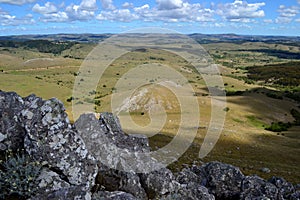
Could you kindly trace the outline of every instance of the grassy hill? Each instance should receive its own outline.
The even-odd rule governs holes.
[[[194,143],[179,160],[169,167],[175,171],[181,168],[184,163],[188,164],[197,161],[208,161],[217,160],[233,164],[240,167],[245,174],[257,174],[265,178],[269,178],[269,174],[262,172],[260,168],[267,167],[272,171],[272,175],[282,176],[293,182],[300,182],[300,126],[294,126],[287,131],[277,133],[264,129],[274,122],[282,122],[287,123],[295,120],[291,112],[292,108],[299,111],[299,101],[297,101],[299,85],[296,73],[299,67],[298,58],[283,55],[290,55],[299,54],[299,42],[297,38],[290,39],[282,38],[277,39],[257,37],[253,42],[248,38],[231,35],[213,36],[193,35],[213,57],[218,66],[222,76],[227,94],[227,104],[223,111],[226,115],[226,120],[221,136],[212,152],[202,160],[197,157],[210,122],[211,110],[211,97],[203,79],[183,58],[166,51],[155,49],[147,49],[143,51],[133,51],[124,55],[112,63],[106,70],[96,89],[86,100],[91,102],[96,101],[96,112],[111,111],[111,96],[119,92],[115,90],[115,85],[123,75],[138,65],[153,63],[170,66],[184,76],[188,81],[183,87],[191,85],[195,92],[184,96],[186,103],[196,99],[199,105],[200,115],[200,122]],[[72,92],[75,79],[78,75],[78,70],[86,55],[95,47],[94,43],[88,40],[79,42],[77,38],[94,38],[90,36],[65,36],[60,35],[53,38],[75,40],[70,42],[56,43],[47,36],[48,43],[54,45],[46,51],[40,48],[24,46],[24,38],[18,40],[14,37],[12,42],[20,45],[0,45],[0,89],[6,91],[14,91],[23,96],[33,93],[46,99],[56,97],[64,103],[69,116],[72,121]],[[135,91],[131,96],[136,100],[129,105],[130,115],[119,115],[123,127],[127,133],[143,133],[149,136],[152,148],[156,149],[169,143],[176,134],[180,125],[180,104],[175,94],[166,87],[156,85],[154,80],[149,79],[147,84]],[[166,122],[158,135],[151,135],[151,130],[133,128],[129,122],[131,119],[142,128],[152,123],[149,108],[159,105],[166,110]],[[272,73],[283,75],[285,79],[292,78],[296,80],[295,84],[282,84],[278,82],[279,78],[273,78]],[[51,48],[57,47],[59,51],[52,52]],[[40,42],[41,36],[38,41],[30,43],[36,44]],[[271,53],[273,49],[277,54]],[[191,117],[196,116],[190,112]]]

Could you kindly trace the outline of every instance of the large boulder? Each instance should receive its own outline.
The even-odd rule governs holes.
[[[147,195],[145,191],[140,182],[140,178],[136,173],[132,172],[126,172],[108,168],[108,167],[104,165],[100,165],[99,168],[97,179],[97,184],[100,184],[105,190],[110,191],[123,191],[131,194],[137,198],[140,199],[147,199]]]
[[[88,191],[93,187],[97,173],[97,164],[95,158],[88,153],[84,142],[77,132],[70,123],[62,103],[58,100],[54,98],[46,101],[34,95],[22,98],[15,93],[7,93],[0,91],[0,150],[5,151],[12,151],[24,149],[29,158],[33,161],[40,164],[41,172],[37,180],[38,181],[36,190],[42,193],[47,192],[51,193],[59,189],[68,188],[79,186],[83,190]]]
[[[22,149],[25,135],[25,130],[18,118],[19,113],[23,110],[24,102],[22,98],[15,93],[14,92],[10,92],[6,93],[7,92],[0,91],[0,152],[10,150],[15,151],[21,147]]]
[[[196,182],[192,182],[190,183],[181,185],[179,189],[166,196],[161,198],[163,200],[180,200],[184,199],[193,200],[215,200],[215,199],[214,195],[210,194],[207,188],[198,184],[194,183]]]
[[[108,191],[99,191],[92,196],[92,200],[137,200],[139,199],[130,194],[125,192],[119,191],[110,192]]]
[[[263,179],[257,176],[247,176],[242,182],[242,191],[239,198],[248,200],[255,199],[272,199],[276,200],[283,199],[280,195],[277,187],[271,183],[270,183]]]
[[[244,178],[244,176],[241,171],[237,167],[219,162],[211,162],[206,164],[202,167],[206,174],[206,184],[205,186],[209,189],[210,193],[214,194],[217,199],[234,199],[238,198],[241,191],[241,185]]]
[[[39,194],[35,196],[30,198],[30,200],[91,200],[91,193],[88,191],[86,191],[85,186],[71,186],[73,187],[61,188],[59,189],[54,191],[44,192]]]
[[[169,169],[165,168],[161,168],[161,169],[157,171],[153,171],[149,173],[141,174],[141,181],[142,185],[145,189],[148,195],[148,198],[153,199],[160,197],[169,193],[175,192],[176,191],[180,188],[180,184],[175,180],[175,176],[173,174]]]
[[[123,171],[130,172],[135,171],[133,172],[143,171],[145,168],[150,169],[157,167],[158,163],[153,163],[152,159],[149,154],[150,150],[148,139],[146,136],[140,135],[130,135],[123,132],[120,125],[118,118],[114,116],[110,113],[101,113],[99,121],[93,114],[85,114],[81,115],[75,123],[75,127],[80,135],[84,140],[86,144],[88,151],[92,153],[96,158],[99,161],[103,164],[111,168]],[[153,164],[153,167],[150,165]]]
[[[56,172],[62,177],[71,185],[86,185],[87,190],[93,186],[97,171],[97,165],[95,160],[88,152],[83,140],[71,126],[63,105],[60,101],[54,98],[45,101],[38,97],[32,95],[24,99],[24,108],[19,115],[26,132],[24,143],[25,148],[29,155],[33,157],[36,160],[42,163],[51,170]]]
[[[284,179],[279,177],[272,177],[268,182],[272,183],[274,185],[278,188],[280,198],[285,199],[290,199],[290,196],[294,194],[296,191],[293,185],[294,184],[292,184],[288,182]]]

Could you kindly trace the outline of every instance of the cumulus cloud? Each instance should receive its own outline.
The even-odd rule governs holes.
[[[46,22],[64,22],[69,21],[69,18],[66,12],[62,12],[60,11],[56,13],[46,14],[45,14],[41,20],[41,21]]]
[[[0,3],[3,3],[17,5],[22,5],[28,3],[33,3],[37,0],[0,0]]]
[[[273,20],[271,19],[267,19],[263,20],[265,23],[273,23]]]
[[[132,3],[126,2],[122,4],[122,8],[126,9],[133,8],[134,8],[134,4]]]
[[[32,9],[32,11],[42,14],[48,14],[57,12],[57,8],[53,3],[49,2],[48,2],[43,6],[38,5],[40,4],[35,4]]]
[[[82,0],[82,1],[79,5],[73,4],[67,6],[65,11],[67,15],[68,19],[68,20],[73,21],[80,20],[78,21],[83,21],[91,19],[95,17],[95,12],[98,8],[97,7],[96,0]],[[63,14],[65,13],[60,13]]]
[[[99,14],[96,18],[99,20],[106,20],[115,21],[128,22],[133,21],[139,19],[139,17],[135,14],[131,13],[129,9],[120,9],[118,10],[108,11],[104,11]]]
[[[293,19],[299,12],[299,7],[295,6],[287,7],[283,5],[280,5],[278,10],[279,14],[279,18],[278,16],[275,21],[277,23],[290,23]]]
[[[183,1],[181,0],[156,0],[156,1],[158,5],[158,9],[161,10],[167,10],[181,8],[183,5]]]
[[[218,6],[218,10],[217,13],[222,16],[226,19],[230,21],[244,21],[242,22],[250,21],[252,20],[248,20],[252,18],[257,18],[264,17],[265,15],[264,11],[260,8],[266,5],[265,4],[264,2],[258,3],[248,3],[245,1],[236,0],[232,3],[221,4]]]
[[[21,18],[19,18],[13,15],[10,15],[8,12],[4,11],[0,8],[0,24],[3,26],[18,26],[24,24],[34,24],[35,22],[35,20],[33,19],[31,14],[29,14]]]
[[[101,2],[102,8],[106,10],[112,10],[116,9],[114,5],[113,6],[113,1],[111,0],[100,0]]]
[[[209,21],[213,21],[213,17],[214,11],[210,9],[204,8],[199,4],[192,4],[185,2],[180,1],[182,0],[157,0],[157,5],[151,8],[148,3],[140,7],[136,7],[130,8],[134,6],[129,3],[124,3],[122,7],[127,9],[122,9],[106,10],[102,11],[97,17],[98,20],[107,20],[116,21],[129,22],[134,20],[151,21],[176,22],[187,22],[196,21],[200,22]]]

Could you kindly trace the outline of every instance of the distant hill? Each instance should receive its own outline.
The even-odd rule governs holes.
[[[272,43],[276,42],[283,43],[295,43],[300,41],[300,37],[284,36],[263,36],[247,35],[225,34],[206,34],[194,33],[192,34],[188,34],[188,36],[194,39],[200,43],[202,43],[227,42],[241,43],[249,41],[250,42],[261,42]],[[114,34],[51,34],[47,35],[20,35],[4,36],[0,36],[0,40],[20,41],[33,40],[42,40],[65,41],[74,42],[91,43],[98,42],[112,36]]]

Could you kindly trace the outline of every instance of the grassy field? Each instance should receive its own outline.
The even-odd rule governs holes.
[[[176,162],[169,167],[175,171],[181,169],[184,163],[202,162],[217,160],[238,166],[246,174],[257,174],[265,178],[273,176],[281,176],[295,183],[300,181],[300,126],[294,126],[289,131],[278,133],[266,131],[265,127],[276,121],[293,122],[294,119],[290,113],[291,109],[299,109],[299,105],[296,101],[286,98],[280,99],[270,98],[265,94],[271,91],[278,91],[278,88],[256,82],[250,84],[245,82],[246,72],[246,67],[257,65],[274,64],[288,62],[292,59],[279,58],[263,52],[253,51],[259,49],[271,49],[288,51],[294,53],[299,53],[299,49],[293,46],[270,44],[259,42],[249,42],[242,44],[220,43],[203,45],[209,52],[218,64],[223,80],[226,91],[235,94],[227,97],[227,105],[222,112],[226,112],[226,121],[220,138],[211,153],[202,160],[197,157],[210,122],[211,113],[211,99],[203,79],[184,59],[169,52],[156,49],[149,49],[145,52],[141,51],[134,51],[124,55],[112,63],[107,69],[101,79],[96,90],[91,96],[89,100],[98,102],[95,108],[97,112],[111,111],[111,96],[119,92],[114,89],[116,84],[124,74],[139,65],[153,63],[170,66],[184,76],[187,81],[182,87],[192,86],[194,93],[178,95],[184,96],[186,104],[194,100],[198,102],[200,113],[200,122],[194,142],[185,154]],[[91,44],[77,44],[59,54],[43,53],[31,49],[15,48],[0,48],[0,89],[4,91],[14,91],[23,96],[33,93],[46,99],[56,97],[62,101],[71,120],[73,121],[72,110],[72,92],[75,79],[78,75],[78,71],[83,59],[95,45]],[[143,87],[137,89],[132,95],[136,100],[129,105],[130,116],[120,113],[121,122],[125,131],[132,134],[141,133],[149,136],[152,148],[156,149],[169,143],[177,132],[180,125],[180,104],[179,97],[166,87],[155,84],[155,80],[149,79]],[[151,130],[143,128],[152,123],[148,108],[156,105],[163,107],[166,114],[166,120],[159,134],[153,136]],[[260,171],[262,167],[268,167],[271,171],[270,175]],[[129,122],[131,118],[141,128],[133,128]],[[191,119],[198,115],[189,112]]]

